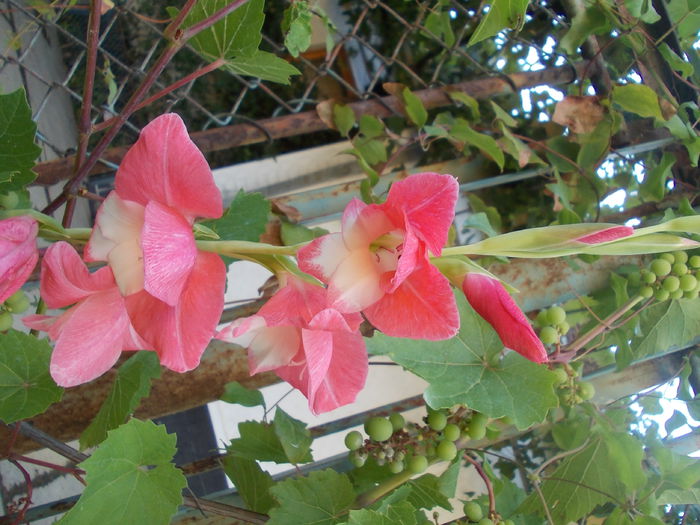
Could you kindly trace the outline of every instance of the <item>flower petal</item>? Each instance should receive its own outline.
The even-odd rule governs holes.
[[[158,117],[144,127],[137,141],[126,154],[116,175],[115,186],[117,192],[124,199],[140,203],[144,206],[151,200],[179,210],[190,222],[196,217],[218,218],[223,212],[221,194],[214,182],[211,171],[203,155],[189,137],[182,119],[177,114],[169,113]]]
[[[91,274],[72,245],[65,242],[59,242],[50,246],[45,253],[42,264],[40,289],[42,297],[49,308],[61,308],[75,303],[97,292],[108,290],[116,287],[112,271],[107,267],[102,268]]]
[[[397,227],[380,207],[376,205],[368,205],[354,197],[345,208],[342,219],[342,233],[345,244],[349,250],[360,248],[367,248],[373,240],[390,231]]]
[[[198,253],[191,226],[180,213],[157,202],[153,201],[147,204],[145,211],[142,238],[144,282],[144,288],[150,294],[171,306],[176,305],[183,290],[194,265]]]
[[[38,260],[38,251],[36,245],[36,238],[38,226],[35,220],[27,216],[19,216],[0,220],[0,304],[19,289],[30,275]]]
[[[59,386],[70,387],[91,381],[109,370],[116,362],[123,348],[123,343],[129,331],[129,320],[123,299],[117,288],[113,287],[109,290],[91,295],[66,312],[61,317],[59,327],[55,322],[48,333],[57,341],[51,357],[50,369],[51,375]]]
[[[374,326],[389,336],[432,340],[439,340],[451,338],[457,333],[459,326],[459,317],[454,297],[448,280],[433,266],[424,261],[393,293],[388,293],[377,302],[364,310],[364,314]]]
[[[371,305],[381,298],[385,294],[380,285],[382,275],[378,266],[375,261],[375,255],[368,250],[359,249],[352,252],[345,258],[331,278],[328,290],[328,298],[332,305],[342,313],[358,312]]]
[[[576,241],[588,244],[595,244],[609,242],[632,235],[634,232],[634,228],[626,226],[615,226],[577,238]]]
[[[454,213],[459,191],[459,185],[453,176],[434,173],[418,173],[410,176],[393,184],[390,189],[387,200],[381,207],[395,224],[410,224],[418,238],[425,242],[429,251],[434,255],[439,256],[443,247],[447,241],[448,230],[454,218]]]
[[[331,277],[341,263],[350,253],[345,244],[342,234],[338,233],[333,233],[315,239],[310,243],[298,250],[297,257],[299,268],[303,271],[315,277],[324,283],[328,283]]]
[[[516,351],[533,362],[540,363],[547,361],[547,353],[541,341],[535,333],[526,317],[499,281],[483,274],[471,272],[465,275],[463,286],[463,290],[468,301],[477,313],[493,326],[505,346]]]
[[[129,315],[136,330],[159,354],[161,364],[177,372],[184,372],[195,368],[199,363],[201,356],[214,333],[223,309],[223,301],[226,273],[226,268],[219,255],[200,251],[178,303],[172,307],[143,291],[126,298]]]

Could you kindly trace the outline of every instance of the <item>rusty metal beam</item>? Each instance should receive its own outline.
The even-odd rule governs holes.
[[[259,120],[254,124],[244,123],[191,133],[191,138],[203,152],[215,151],[287,137],[301,135],[328,129],[315,110]],[[581,71],[585,69],[587,63],[580,63],[574,68],[569,66],[476,79],[439,88],[432,88],[414,92],[428,110],[454,104],[448,93],[459,91],[481,99],[492,97],[497,95],[516,92],[521,89],[541,85],[554,85],[571,83],[576,80]],[[72,156],[39,164],[34,168],[38,175],[37,184],[52,185],[70,177],[74,166],[74,157]],[[357,117],[368,113],[382,118],[401,113],[400,106],[395,96],[387,96],[369,100],[350,103]],[[115,147],[107,150],[101,158],[106,161],[118,165],[129,147]],[[112,171],[111,167],[98,163],[90,174],[94,174]]]

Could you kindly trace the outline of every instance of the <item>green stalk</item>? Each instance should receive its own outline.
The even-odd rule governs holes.
[[[300,244],[289,246],[277,246],[263,243],[244,241],[210,241],[198,240],[196,243],[199,250],[211,252],[230,257],[239,258],[248,258],[244,255],[282,255],[295,256],[299,248],[305,244]]]

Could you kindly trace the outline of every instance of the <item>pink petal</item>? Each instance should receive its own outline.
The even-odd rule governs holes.
[[[455,335],[459,327],[459,317],[454,297],[448,280],[433,266],[424,261],[393,293],[387,293],[384,297],[364,311],[366,317],[374,326],[389,336],[433,340],[447,339]]]
[[[343,237],[341,233],[333,233],[315,239],[310,243],[298,250],[297,255],[298,264],[300,269],[327,284],[331,277],[341,263],[350,253],[345,244]]]
[[[144,273],[144,287],[147,292],[171,306],[176,305],[183,290],[194,265],[197,254],[197,250],[191,226],[181,214],[157,202],[153,201],[146,204],[142,237]]]
[[[283,325],[299,327],[305,327],[314,315],[328,306],[326,291],[323,287],[309,283],[293,275],[287,275],[287,285],[276,292],[259,311],[257,315],[262,316],[268,326],[274,326]]]
[[[375,260],[375,255],[368,250],[359,249],[350,253],[340,265],[331,278],[328,290],[328,297],[334,307],[344,313],[357,312],[373,304],[383,296],[384,292],[380,285],[382,273]]]
[[[407,224],[401,255],[399,258],[395,273],[385,291],[391,293],[407,279],[417,266],[423,263],[426,259],[425,249],[413,232],[412,225]]]
[[[354,198],[347,206],[344,211],[342,219],[342,234],[346,247],[350,250],[358,248],[367,248],[370,243],[382,235],[396,228],[384,211],[378,205],[367,205],[358,199]]]
[[[216,218],[221,216],[223,208],[221,194],[215,184],[209,167],[203,155],[189,137],[182,119],[173,112],[158,117],[144,127],[137,141],[126,154],[118,170],[115,182],[116,190],[123,199],[134,201],[146,206],[149,201],[155,201],[180,211],[190,222],[196,217]]]
[[[225,265],[219,256],[212,253],[200,252],[178,303],[172,307],[143,291],[125,298],[130,318],[137,332],[158,352],[161,364],[177,372],[184,372],[195,368],[199,363],[201,356],[214,333],[223,309],[223,301],[226,273]]]
[[[463,289],[468,301],[477,313],[493,326],[505,346],[514,350],[533,362],[540,363],[547,361],[547,353],[542,343],[535,333],[526,317],[499,281],[483,274],[475,273],[469,273],[464,276]]]
[[[615,226],[600,231],[577,238],[576,241],[588,244],[595,244],[609,242],[632,235],[634,231],[633,227],[623,226]]]
[[[93,273],[89,272],[79,255],[71,245],[65,242],[59,242],[50,246],[45,253],[42,264],[40,288],[41,295],[49,308],[61,308],[75,303],[84,298],[101,291],[109,290],[115,287],[114,278],[111,271],[108,267],[104,267]]]
[[[35,220],[27,216],[19,216],[0,220],[0,304],[21,288],[38,262],[38,251],[36,245],[36,238],[38,226]]]
[[[89,241],[84,251],[86,261],[107,261],[112,269],[117,283],[123,295],[129,295],[143,289],[144,283],[143,256],[141,245],[141,234],[144,223],[144,213],[145,209],[142,205],[135,202],[122,199],[114,190],[107,197],[98,210],[94,228]]]
[[[443,247],[447,241],[448,230],[454,218],[455,207],[459,191],[459,185],[453,176],[434,173],[418,173],[410,176],[403,180],[396,182],[391,186],[387,200],[381,207],[396,225],[405,222],[411,225],[417,237],[426,243],[428,249],[434,255],[439,256]]]
[[[129,320],[123,300],[117,288],[91,295],[63,314],[60,324],[54,324],[48,334],[57,341],[51,357],[50,369],[51,375],[59,386],[70,387],[91,381],[109,370],[116,362],[123,348],[123,343],[129,332]]]
[[[291,326],[272,326],[257,330],[254,338],[248,347],[248,354],[249,370],[251,375],[275,369],[290,363],[301,347],[301,340],[298,328]]]

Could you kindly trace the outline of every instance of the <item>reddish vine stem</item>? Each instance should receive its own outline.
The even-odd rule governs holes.
[[[221,67],[226,61],[219,57],[218,59],[195,71],[161,90],[155,94],[140,103],[135,107],[134,112],[139,110],[155,101],[172,92],[192,81],[204,75]],[[109,119],[93,126],[92,132],[99,132],[112,126],[118,117],[113,117]]]
[[[489,478],[485,472],[482,466],[467,453],[466,452],[463,456],[465,460],[471,464],[476,470],[484,482],[486,486],[488,494],[489,502],[489,518],[493,519],[496,515],[495,497],[492,484]]]
[[[28,463],[73,475],[78,481],[85,485],[85,481],[81,477],[86,473],[82,469],[60,465],[12,453],[9,455],[9,459],[26,463]]]
[[[8,445],[7,450],[5,453],[5,457],[10,457],[12,449],[20,432],[20,423],[18,422],[13,425],[14,428],[11,435]]]
[[[189,39],[217,22],[237,8],[246,3],[249,0],[237,0],[186,30],[181,30],[180,26],[187,15],[196,4],[196,0],[188,0],[174,21],[166,29],[166,36],[172,34],[172,38],[168,45],[129,100],[112,125],[95,147],[90,155],[67,183],[62,193],[42,211],[46,214],[51,214],[76,193],[82,182],[86,178],[101,156],[131,115],[142,101],[145,95],[177,52],[182,48]]]
[[[22,474],[24,478],[26,486],[27,494],[23,507],[17,514],[16,518],[13,522],[13,525],[19,525],[24,521],[24,517],[32,501],[31,500],[33,493],[33,488],[32,484],[31,477],[25,468],[17,461],[11,458],[7,460],[14,465]]]

